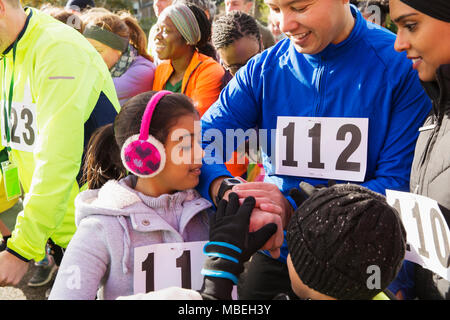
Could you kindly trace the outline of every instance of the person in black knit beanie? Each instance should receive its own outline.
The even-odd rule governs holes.
[[[372,299],[383,291],[397,275],[405,255],[406,239],[406,232],[396,210],[387,204],[385,197],[359,185],[347,184],[339,184],[328,188],[319,189],[297,209],[288,226],[286,237],[289,251],[288,260],[289,273],[293,290],[302,299],[362,299],[367,300]],[[370,276],[379,276],[379,281],[371,282]]]
[[[286,235],[289,252],[287,262],[292,289],[300,299],[321,300],[325,299],[352,300],[387,300],[395,297],[386,291],[387,286],[396,277],[404,258],[406,247],[406,233],[397,211],[387,203],[385,197],[366,188],[352,184],[337,184],[330,187],[314,187],[308,184],[302,183],[299,192],[292,194],[294,199],[299,205],[289,223]],[[269,237],[273,235],[277,228],[276,224],[268,224],[255,232],[249,232],[250,215],[255,204],[255,199],[248,196],[240,206],[237,194],[231,193],[228,201],[221,199],[217,212],[210,217],[210,242],[204,247],[204,253],[208,256],[201,271],[204,276],[203,288],[198,291],[174,287],[137,295],[119,297],[120,300],[156,300],[169,299],[208,300],[230,300],[232,288],[244,268],[243,265]],[[281,292],[273,299],[278,300],[290,300],[287,295]],[[301,191],[308,197],[300,196]]]

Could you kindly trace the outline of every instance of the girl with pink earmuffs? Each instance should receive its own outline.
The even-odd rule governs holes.
[[[156,244],[182,242],[192,242],[208,240],[208,216],[211,204],[200,196],[193,188],[198,184],[203,154],[200,144],[200,127],[195,124],[199,117],[190,99],[185,95],[163,91],[138,94],[124,105],[113,124],[102,127],[93,135],[89,143],[84,170],[84,176],[89,189],[81,193],[75,200],[77,230],[66,251],[53,287],[49,299],[109,299],[134,294],[134,268],[135,248]]]

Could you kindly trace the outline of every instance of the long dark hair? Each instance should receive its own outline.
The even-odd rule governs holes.
[[[201,38],[199,42],[195,46],[199,52],[215,59],[217,58],[216,50],[211,43],[211,23],[208,19],[204,11],[196,5],[191,3],[186,4],[193,13],[196,18],[198,24],[201,31]]]
[[[141,124],[141,120],[148,102],[156,92],[150,91],[138,95],[129,100],[122,108],[115,120],[113,124],[109,124],[99,128],[94,132],[89,141],[85,158],[85,163],[83,169],[83,182],[88,184],[88,189],[97,189],[104,185],[107,181],[113,179],[117,180],[127,176],[127,171],[123,165],[120,155],[121,148],[127,139],[131,136],[139,133]],[[149,131],[150,135],[152,135],[163,144],[165,144],[171,128],[177,121],[181,117],[187,115],[194,115],[198,114],[190,98],[180,93],[173,93],[162,98],[158,104],[153,114]]]

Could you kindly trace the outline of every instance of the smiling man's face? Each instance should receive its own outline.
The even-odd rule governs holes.
[[[264,0],[270,10],[271,17],[273,21],[279,28],[293,43],[298,52],[308,54],[314,54],[318,53],[324,49],[331,43],[338,43],[344,40],[348,35],[353,25],[349,26],[348,13],[349,15],[348,0]]]

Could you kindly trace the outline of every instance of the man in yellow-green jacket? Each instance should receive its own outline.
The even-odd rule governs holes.
[[[0,83],[1,131],[2,145],[9,150],[9,160],[18,167],[19,177],[25,193],[23,213],[19,214],[14,232],[8,242],[6,251],[0,253],[0,285],[16,285],[27,271],[29,260],[40,261],[44,256],[48,238],[61,247],[66,247],[75,231],[74,210],[74,198],[79,192],[78,178],[84,149],[92,131],[99,126],[112,122],[120,107],[110,74],[101,57],[83,36],[75,30],[34,9],[22,7],[19,0],[0,0],[0,50],[2,54],[0,64]]]

